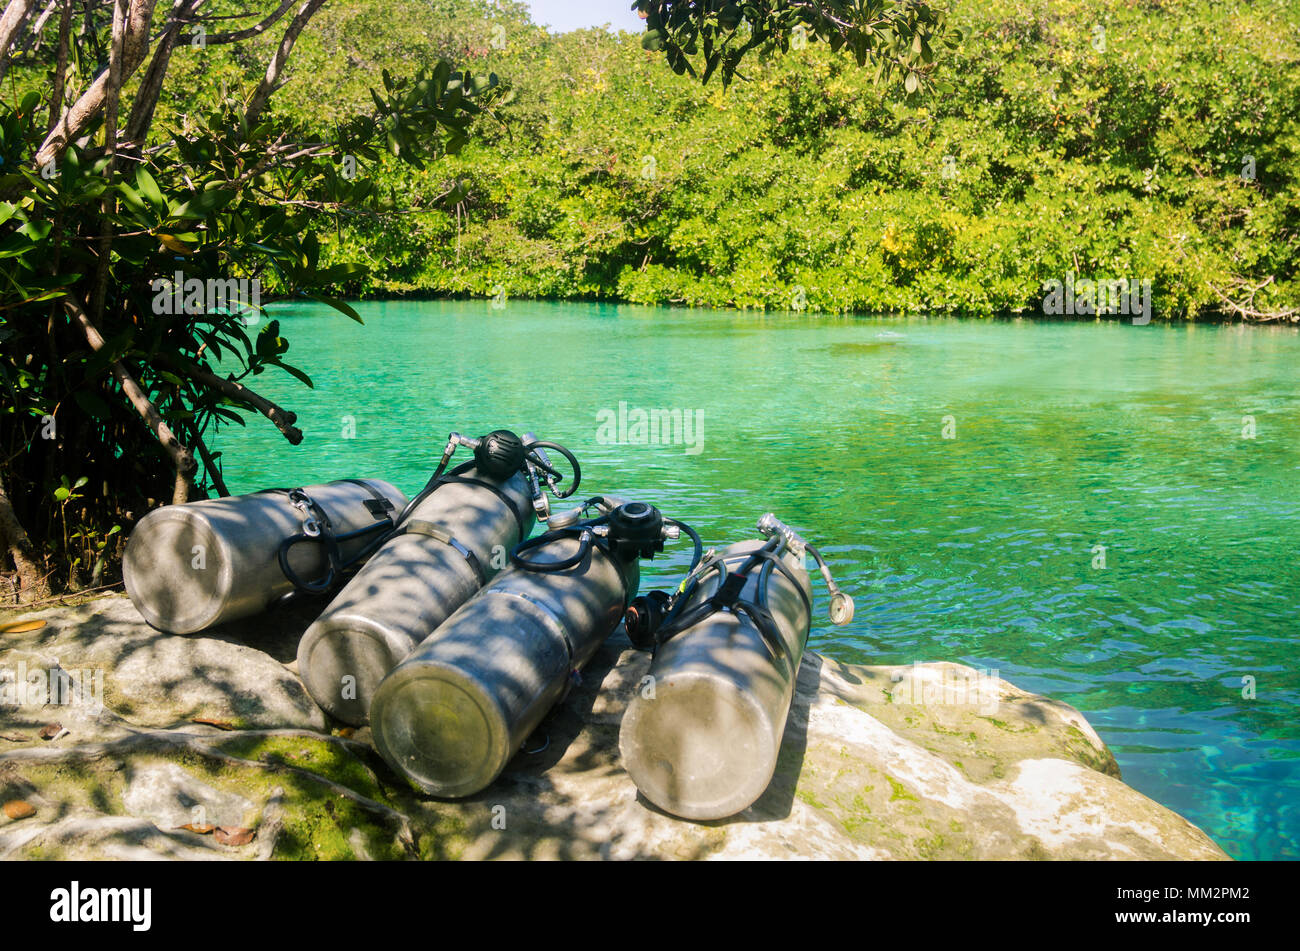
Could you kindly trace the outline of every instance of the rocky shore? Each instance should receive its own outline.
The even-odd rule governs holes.
[[[376,754],[366,731],[332,725],[307,695],[292,666],[298,638],[318,607],[309,603],[198,636],[170,636],[149,628],[123,595],[0,621],[0,859],[39,859],[756,858],[893,859],[1222,859],[1227,857],[1199,828],[1123,783],[1113,756],[1078,710],[950,663],[897,667],[844,665],[810,651],[804,660],[776,774],[765,794],[740,816],[695,824],[664,815],[640,797],[618,761],[620,716],[649,666],[649,655],[632,650],[620,632],[608,641],[532,747],[516,756],[501,779],[474,798],[456,802],[434,801],[407,788]]]

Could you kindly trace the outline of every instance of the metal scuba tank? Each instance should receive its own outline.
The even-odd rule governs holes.
[[[652,803],[672,815],[695,820],[721,819],[738,813],[756,801],[771,781],[795,688],[795,682],[810,630],[812,604],[811,587],[804,565],[805,551],[815,557],[832,596],[830,615],[835,624],[847,624],[853,616],[853,600],[838,590],[820,553],[769,513],[757,525],[764,539],[741,542],[705,558],[671,597],[659,591],[635,600],[625,619],[627,632],[637,647],[656,646],[649,679],[631,701],[622,721],[619,746],[624,766],[640,792]]]
[[[639,586],[639,558],[651,558],[683,530],[696,542],[695,564],[703,552],[692,529],[664,516],[651,505],[596,497],[573,511],[552,517],[551,524],[562,526],[518,546],[512,553],[512,565],[447,620],[394,669],[376,691],[370,714],[375,747],[391,765],[414,785],[434,795],[455,798],[473,795],[495,780],[524,741],[565,694],[573,678],[617,625]],[[604,513],[595,519],[579,521],[592,506]]]
[[[365,556],[368,548],[393,526],[395,516],[407,503],[407,497],[387,481],[369,479],[337,481],[290,490],[276,489],[251,494],[164,506],[147,514],[132,531],[123,559],[123,581],[133,604],[150,625],[169,634],[188,634],[260,612],[296,586],[293,579],[331,577],[342,564]]]
[[[537,515],[546,518],[550,510],[541,483],[560,499],[575,492],[582,477],[576,460],[565,448],[500,429],[475,441],[452,432],[434,476],[398,517],[395,531],[306,631],[298,648],[298,672],[310,694],[325,711],[346,723],[364,724],[375,689],[390,670],[504,566],[506,552],[531,534]],[[550,466],[547,448],[563,453],[572,467],[573,482],[564,493],[555,487],[562,477]],[[446,467],[458,446],[472,449],[475,458],[447,472]]]

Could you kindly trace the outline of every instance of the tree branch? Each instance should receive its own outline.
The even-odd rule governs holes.
[[[32,13],[31,0],[28,0],[28,10],[19,20],[12,38],[13,45],[0,48],[5,50],[8,55],[0,55],[0,80],[6,75],[9,67],[14,61],[28,52],[39,37],[39,32],[43,25],[45,17],[43,15],[30,31],[26,29]],[[51,9],[55,0],[51,0]]]
[[[0,59],[7,59],[8,52],[21,27],[28,15],[33,0],[11,0],[0,19]]]
[[[148,426],[171,459],[179,476],[191,476],[197,469],[197,464],[191,451],[180,442],[143,390],[121,361],[117,360],[111,364],[111,371],[136,410]],[[81,328],[92,350],[98,352],[105,346],[105,341],[85,311],[75,299],[65,298],[65,308]]]
[[[120,101],[122,56],[128,0],[114,0],[114,11],[113,15],[104,128],[104,152],[108,159],[106,172],[110,177],[116,164],[118,114]],[[105,194],[102,206],[103,212],[97,264],[90,303],[90,312],[96,320],[101,319],[107,287],[112,241],[111,214],[115,210],[111,191]]]
[[[271,94],[276,88],[286,63],[298,36],[326,0],[307,0],[300,7],[285,31],[279,46],[268,65],[265,76],[254,92],[245,113],[245,119],[249,127],[254,125]]]
[[[65,111],[38,150],[35,161],[37,166],[43,166],[62,155],[68,144],[80,135],[105,105],[109,89],[109,70],[105,69],[75,103]],[[130,7],[126,17],[120,76],[123,82],[131,76],[142,62],[148,49],[150,23],[156,0],[130,0]]]
[[[217,45],[241,41],[260,35],[281,19],[296,0],[281,0],[280,6],[259,23],[243,30],[206,36],[203,41],[205,45]],[[190,43],[198,34],[186,34],[180,37],[180,43]]]
[[[201,5],[205,0],[174,0],[171,13],[159,40],[154,54],[137,90],[124,136],[132,149],[138,153],[151,126],[157,102],[160,96],[172,53],[179,41],[178,34],[184,20]]]
[[[197,427],[191,426],[191,434],[205,469],[220,497],[227,497],[231,495],[224,481],[222,475],[201,436],[197,431]]]
[[[51,592],[48,584],[42,576],[38,561],[39,557],[26,532],[17,517],[7,496],[2,479],[0,479],[0,556],[7,551],[12,558],[19,577],[19,601],[30,601],[48,597]]]
[[[1239,278],[1235,280],[1237,286],[1248,291],[1248,297],[1244,303],[1233,300],[1222,290],[1208,281],[1207,285],[1220,299],[1230,312],[1244,319],[1268,322],[1287,320],[1295,321],[1300,319],[1300,308],[1287,308],[1275,311],[1260,311],[1255,308],[1255,297],[1258,292],[1273,282],[1275,275],[1271,275],[1259,284],[1254,284]]]
[[[70,32],[72,12],[72,0],[63,0],[59,26],[59,40],[56,71],[50,106],[50,116],[46,134],[54,129],[64,108],[65,88],[68,58],[70,46]]]
[[[291,444],[298,445],[303,440],[303,433],[293,425],[297,418],[296,414],[286,410],[240,383],[220,377],[193,363],[178,364],[173,360],[167,359],[173,366],[196,381],[239,403],[249,406],[269,419],[284,435]]]

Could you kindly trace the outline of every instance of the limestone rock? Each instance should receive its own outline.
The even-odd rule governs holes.
[[[0,799],[30,801],[37,813],[21,820],[0,819],[0,858],[509,858],[1220,859],[1227,857],[1202,831],[1124,784],[1111,753],[1078,710],[954,664],[878,667],[844,665],[810,652],[804,659],[775,774],[760,800],[731,819],[695,824],[664,814],[641,798],[619,762],[618,735],[622,714],[649,667],[649,658],[616,634],[584,671],[581,683],[542,727],[496,783],[467,801],[434,801],[407,787],[375,754],[367,728],[334,736],[287,664],[312,612],[278,613],[198,637],[171,637],[150,629],[121,596],[41,613],[43,629],[0,637],[0,678],[6,670],[103,671],[102,710],[92,700],[0,709]],[[237,848],[176,828],[193,820],[198,806],[209,823],[254,829],[254,841]],[[65,728],[57,740],[41,740],[36,730],[54,720]]]
[[[0,670],[18,672],[20,663],[28,673],[61,669],[79,680],[70,703],[46,705],[43,714],[32,713],[30,704],[10,714],[19,722],[66,714],[96,735],[117,719],[136,726],[173,727],[203,719],[244,728],[325,728],[325,719],[296,676],[281,663],[256,646],[258,639],[251,635],[244,644],[236,640],[237,628],[198,636],[171,636],[148,627],[125,596],[98,599],[72,608],[50,609],[31,616],[48,622],[41,629],[0,638]],[[100,705],[110,713],[100,717]]]

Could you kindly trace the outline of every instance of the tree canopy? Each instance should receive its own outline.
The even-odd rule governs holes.
[[[294,443],[304,438],[294,414],[255,392],[254,377],[273,369],[312,385],[307,371],[288,362],[289,342],[262,309],[263,296],[314,298],[359,321],[341,295],[369,285],[371,253],[342,237],[400,231],[411,212],[461,211],[477,197],[459,176],[411,201],[411,187],[463,150],[486,121],[489,141],[511,141],[519,122],[501,124],[514,90],[484,64],[510,33],[536,32],[519,2],[355,2],[194,0],[10,0],[0,18],[0,70],[11,95],[0,107],[0,257],[6,261],[0,319],[0,450],[5,458],[0,495],[0,549],[11,553],[28,597],[47,591],[51,569],[66,586],[100,582],[126,527],[152,505],[225,491],[220,454],[208,446],[212,431],[260,413]],[[788,48],[795,37],[846,49],[915,96],[932,61],[931,43],[950,37],[941,14],[923,2],[638,3],[647,20],[646,42],[677,72],[731,81],[747,54]],[[299,98],[283,110],[273,103],[288,86]],[[295,70],[300,44],[308,54],[307,68]],[[330,95],[323,95],[318,73],[327,73]]]

